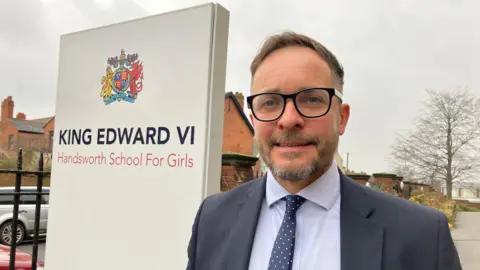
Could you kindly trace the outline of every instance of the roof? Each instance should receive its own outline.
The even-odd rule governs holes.
[[[48,117],[36,119],[32,119],[28,121],[33,121],[42,123],[46,124],[51,121],[54,117],[52,116],[53,117]]]
[[[22,132],[35,133],[42,134],[44,133],[44,129],[45,123],[28,120],[16,119],[12,118],[7,120],[13,124],[18,131]]]
[[[252,125],[245,114],[243,110],[241,105],[239,104],[237,99],[233,93],[231,92],[226,92],[225,94],[225,98],[230,98],[233,102],[238,110],[245,123],[253,135],[254,133],[254,129]]]

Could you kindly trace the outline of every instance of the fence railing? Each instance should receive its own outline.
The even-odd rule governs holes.
[[[13,213],[11,221],[10,253],[9,270],[15,270],[15,263],[17,249],[18,239],[19,236],[17,231],[20,225],[19,222],[19,217],[20,195],[36,195],[34,220],[32,257],[31,266],[31,270],[36,270],[38,263],[38,248],[40,225],[40,220],[42,200],[42,195],[46,195],[50,193],[43,192],[43,184],[44,176],[50,175],[50,172],[44,171],[44,155],[41,151],[39,157],[37,170],[24,170],[23,165],[22,149],[19,149],[17,157],[17,169],[0,169],[0,174],[12,174],[16,176],[14,192],[5,192],[0,190],[0,196],[13,196]],[[26,175],[37,175],[36,191],[32,192],[22,192],[22,176]],[[17,234],[14,236],[14,231]]]

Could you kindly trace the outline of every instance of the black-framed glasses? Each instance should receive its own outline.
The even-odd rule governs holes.
[[[280,118],[284,112],[286,105],[288,99],[292,99],[297,112],[305,118],[315,118],[323,116],[329,112],[333,96],[336,96],[342,103],[343,99],[343,95],[337,90],[333,88],[308,88],[292,94],[285,94],[270,92],[260,93],[247,97],[247,104],[256,119],[263,122],[274,121]]]

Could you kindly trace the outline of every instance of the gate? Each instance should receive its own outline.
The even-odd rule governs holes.
[[[12,227],[11,231],[12,233],[10,245],[10,255],[9,270],[15,270],[15,260],[17,244],[17,235],[13,236],[13,232],[16,232],[19,225],[18,219],[20,200],[20,195],[35,195],[36,197],[34,223],[34,233],[32,257],[31,268],[33,270],[37,270],[38,252],[39,231],[42,195],[50,194],[42,191],[44,176],[51,174],[49,172],[44,171],[44,156],[43,151],[40,153],[37,171],[31,171],[23,170],[23,166],[22,149],[19,149],[17,157],[17,169],[4,169],[0,170],[0,174],[13,174],[16,176],[15,181],[15,189],[13,193],[0,192],[0,196],[13,196],[13,208]],[[36,192],[21,192],[22,178],[25,175],[36,175],[37,179]]]

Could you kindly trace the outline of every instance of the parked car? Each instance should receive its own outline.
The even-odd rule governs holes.
[[[27,194],[23,195],[21,194],[18,214],[17,237],[17,244],[28,238],[32,237],[34,233],[36,200],[36,195]],[[0,244],[9,246],[12,241],[12,229],[13,207],[14,194],[10,195],[0,195]],[[39,235],[42,236],[46,235],[49,205],[49,195],[42,195],[41,200],[41,207],[39,227]],[[16,187],[0,187],[0,193],[14,193]],[[25,186],[21,188],[21,193],[30,192],[36,192],[36,187],[30,186]],[[49,187],[43,187],[42,192],[50,192]]]
[[[29,254],[17,249],[16,251],[15,262],[15,269],[18,270],[31,270],[32,256]],[[0,270],[9,270],[10,258],[10,246],[0,245]],[[43,270],[44,268],[44,262],[41,260],[37,260],[37,270]]]

